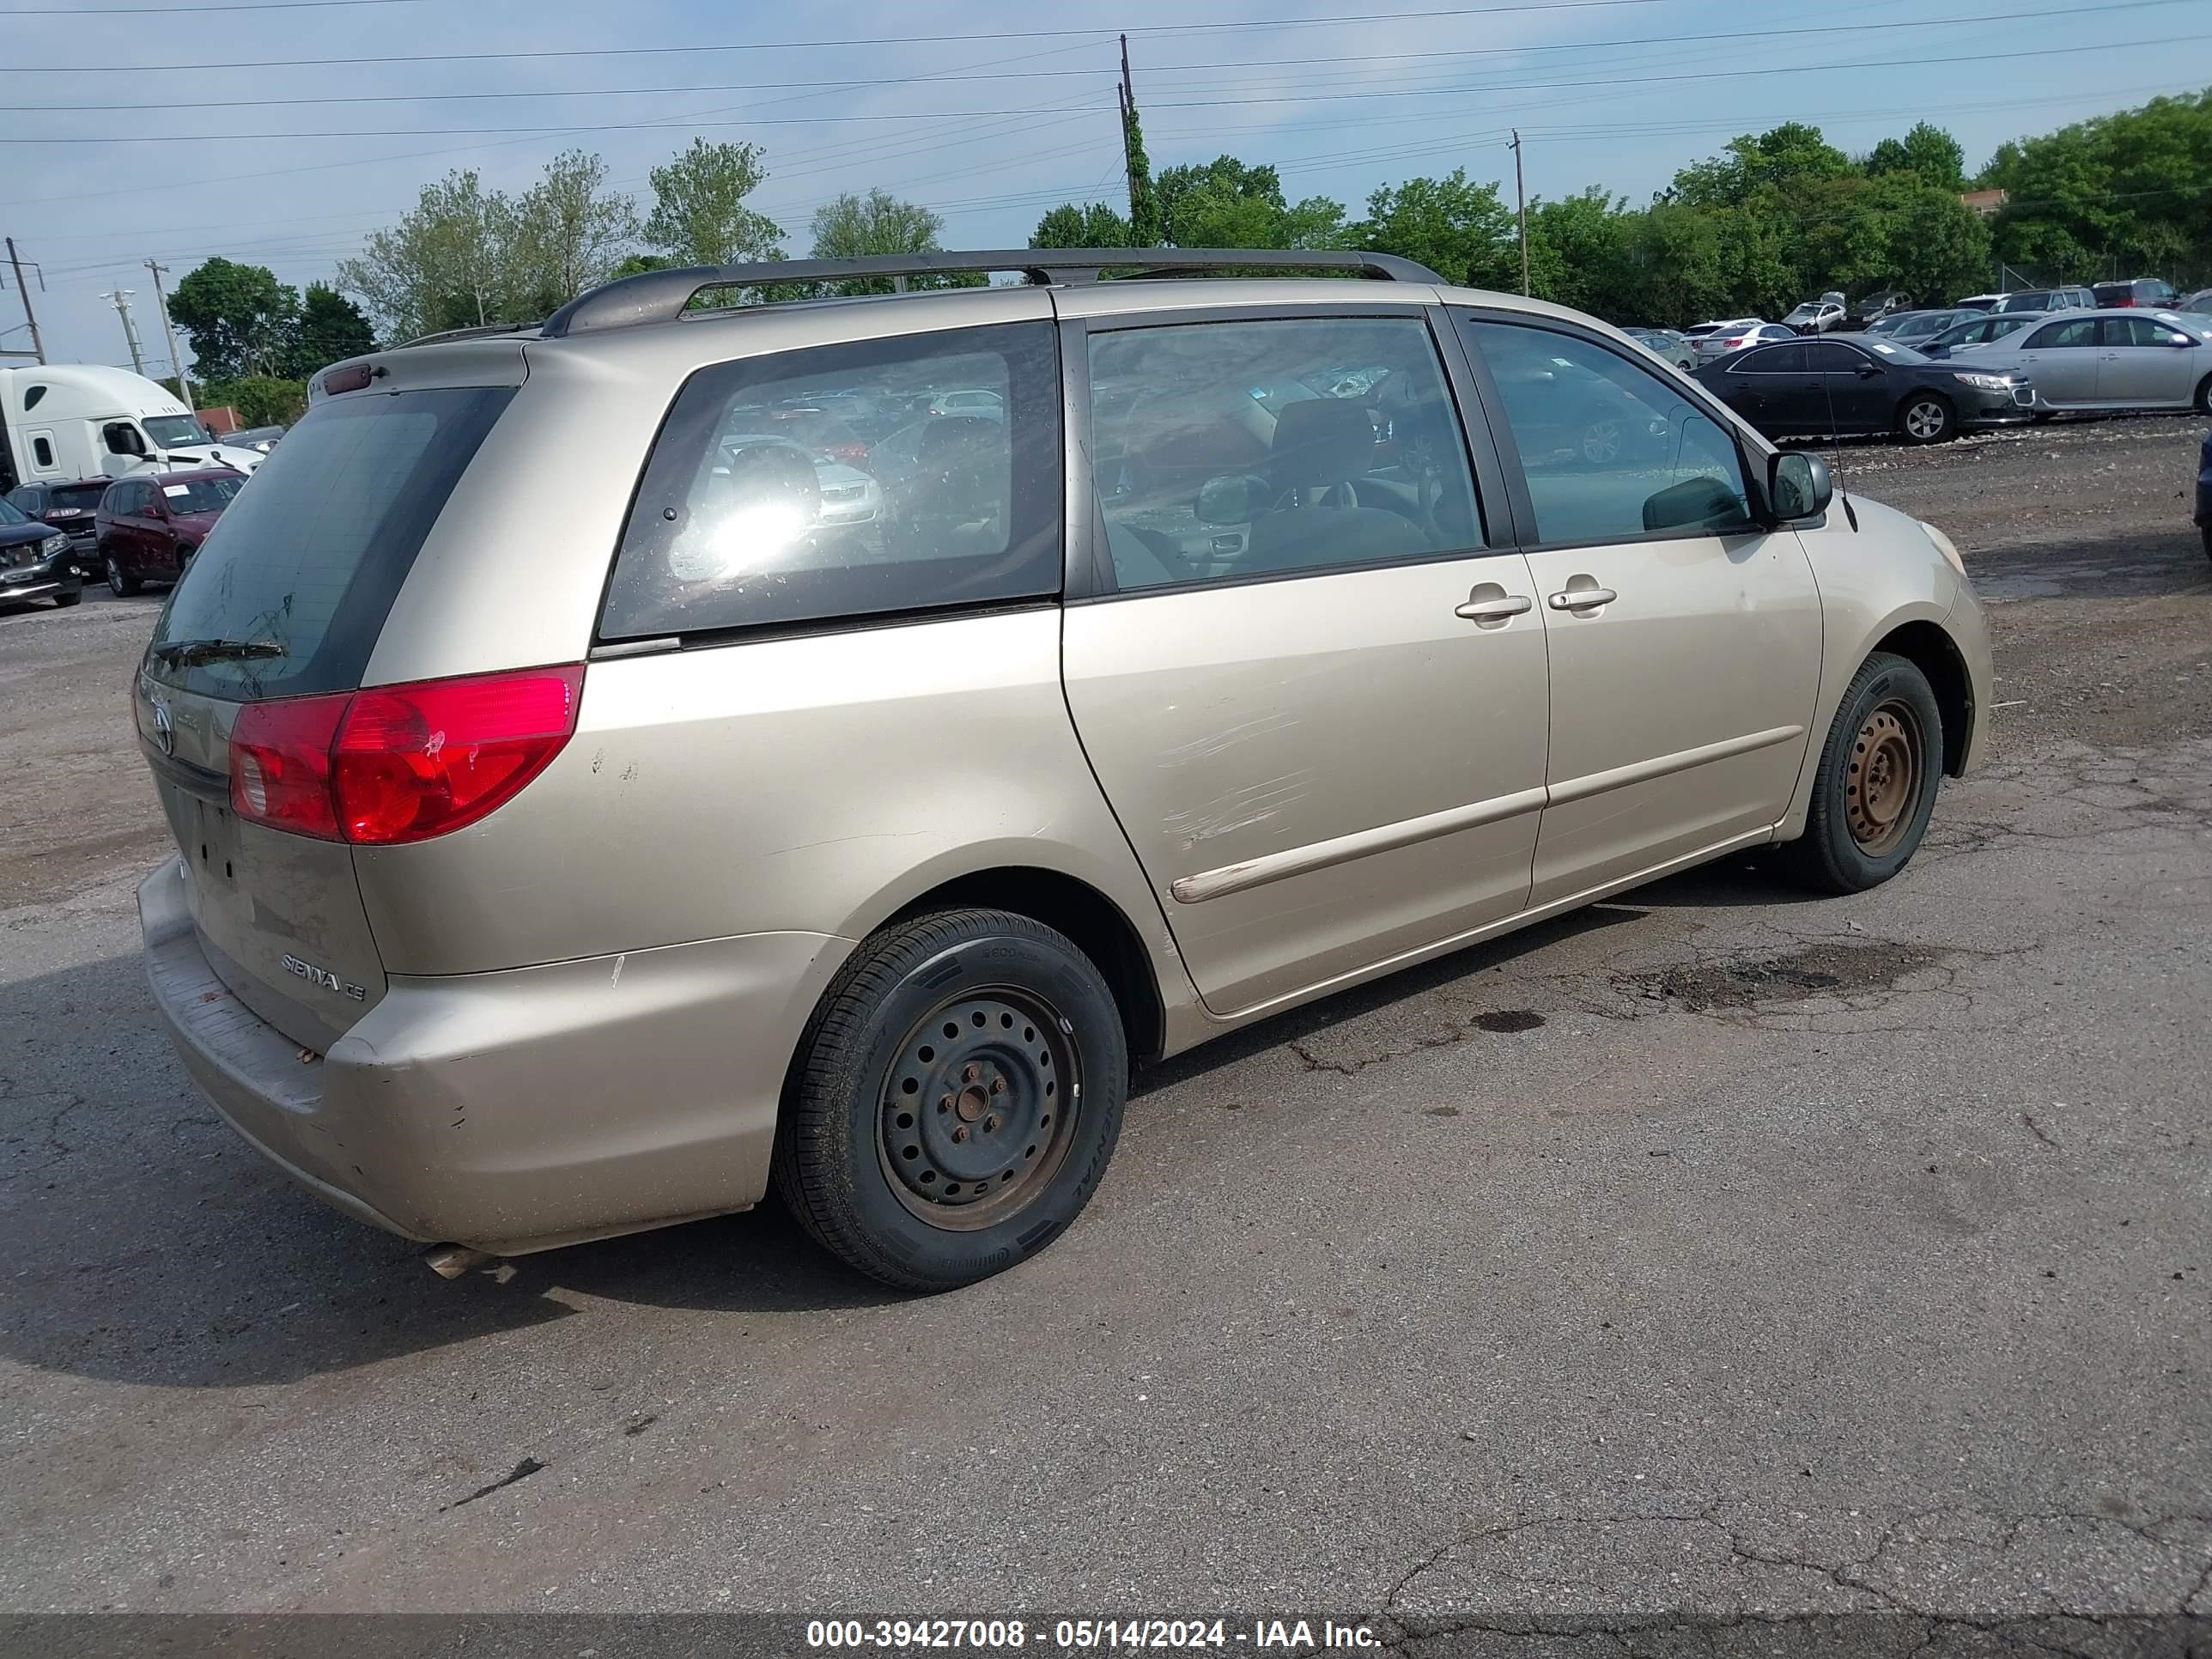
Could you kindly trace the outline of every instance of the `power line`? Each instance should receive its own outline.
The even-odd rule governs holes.
[[[347,66],[377,64],[590,58],[728,52],[796,50],[844,50],[853,47],[1048,39],[1110,40],[1120,32],[1142,36],[1237,32],[1352,24],[1369,27],[1394,22],[1689,3],[1686,0],[1515,0],[1510,3],[1395,13],[1370,13],[1227,22],[1131,26],[1125,31],[1116,27],[1041,29],[814,40],[555,49],[137,65],[3,65],[0,72],[138,74],[158,71]]]
[[[1110,71],[1085,68],[951,73],[912,76],[631,87],[418,92],[250,99],[255,107],[686,94],[781,89],[850,90],[904,84],[920,77],[947,83],[1096,76]],[[1150,65],[1146,72],[1153,76],[1222,70],[1429,62],[1545,52],[1581,52],[1655,46],[1689,46],[1742,38],[1742,30],[1708,33],[1662,35],[1493,47],[1340,56]],[[1990,23],[2015,25],[2043,18],[2077,16],[2081,8],[2072,5],[2037,11],[1759,29],[1759,39],[1969,26]],[[72,112],[234,109],[242,100],[235,99],[131,102],[113,105],[71,104]],[[2194,3],[2197,0],[2116,0],[2099,8],[2099,15]],[[27,105],[0,105],[0,112],[46,112],[53,107],[50,100]]]
[[[289,142],[370,137],[523,135],[528,137],[580,131],[682,131],[708,128],[989,118],[1060,112],[1047,108],[1018,107],[1001,109],[903,112],[862,115],[793,117],[744,117],[728,121],[702,121],[682,118],[577,125],[343,130],[318,132],[258,132],[228,134],[232,142]],[[2212,38],[2200,34],[1951,57],[1778,65],[1639,76],[1640,82],[1680,82],[1863,70],[1920,67],[1962,63],[1978,64],[2195,43]],[[1462,95],[1499,88],[1456,87],[1187,100],[1149,100],[1148,109],[1200,108]],[[198,134],[0,137],[0,144],[186,143],[198,141]],[[1618,86],[1616,79],[1599,81],[1516,82],[1510,89],[1536,91]]]
[[[114,15],[142,15],[190,17],[210,12],[252,12],[410,3],[425,3],[427,0],[262,0],[262,3],[246,3],[240,0],[221,0],[217,3],[175,6],[129,5],[88,9],[76,7],[52,8],[11,8],[0,10],[0,18],[58,15],[81,19]]]

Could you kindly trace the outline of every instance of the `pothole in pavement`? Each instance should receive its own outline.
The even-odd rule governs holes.
[[[1676,1001],[1693,1012],[1744,1008],[1758,1004],[1804,1000],[1824,995],[1844,996],[1893,988],[1898,980],[1936,961],[1932,952],[1885,942],[1821,944],[1777,956],[1681,966],[1650,972],[1614,975],[1613,983],[1625,994]]]

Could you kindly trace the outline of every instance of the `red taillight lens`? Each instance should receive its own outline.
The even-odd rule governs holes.
[[[867,458],[869,447],[864,443],[854,442],[833,446],[830,452],[834,458],[842,463],[857,465]]]
[[[349,693],[250,703],[240,710],[231,735],[229,750],[230,792],[233,808],[241,817],[325,840],[341,838],[330,788],[331,749],[350,700]]]
[[[231,748],[232,799],[241,817],[300,833],[363,844],[399,844],[442,835],[482,818],[514,797],[555,757],[574,732],[584,672],[581,664],[246,705],[234,729]]]

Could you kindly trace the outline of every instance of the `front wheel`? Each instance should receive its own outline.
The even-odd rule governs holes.
[[[2212,374],[2208,374],[2199,384],[2193,397],[2193,408],[2200,415],[2212,416]]]
[[[104,573],[106,582],[114,594],[120,597],[136,596],[142,592],[143,584],[137,577],[126,572],[118,556],[111,550],[104,556]]]
[[[1923,445],[1943,441],[1955,435],[1956,418],[1951,405],[1942,398],[1931,394],[1917,394],[1908,399],[1899,411],[1899,428],[1909,442]]]
[[[774,1176],[785,1204],[816,1241],[865,1273],[902,1290],[949,1290],[997,1273],[1040,1250],[1079,1216],[1103,1175],[1118,1136],[1128,1075],[1126,1040],[1115,999],[1095,965],[1070,939],[1033,919],[1003,911],[966,909],[933,913],[887,927],[862,944],[833,983],[801,1040],[779,1121]]]
[[[1879,652],[1869,657],[1843,697],[1822,750],[1804,834],[1784,850],[1796,873],[1813,887],[1839,894],[1863,890],[1885,882],[1905,866],[1923,838],[1936,799],[1944,747],[1941,708],[1923,673],[1904,657]]]

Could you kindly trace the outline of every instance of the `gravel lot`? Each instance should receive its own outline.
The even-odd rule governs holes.
[[[1839,452],[1846,484],[1946,527],[1991,605],[1999,653],[1994,757],[1942,799],[1929,847],[1899,882],[1851,900],[1804,901],[1742,863],[1698,872],[1264,1026],[1144,1078],[1112,1173],[1085,1219],[1040,1261],[963,1293],[902,1301],[825,1263],[772,1211],[537,1257],[448,1285],[403,1243],[341,1219],[264,1170],[193,1095],[157,1026],[138,969],[131,888],[162,844],[149,787],[126,744],[125,684],[158,599],[0,615],[0,1612],[675,1611],[1352,1617],[1413,1652],[1776,1651],[1996,1653],[2035,1636],[2078,1652],[2184,1651],[2174,1614],[2211,1615],[2212,1042],[2212,574],[2187,516],[2200,424],[2145,420],[2032,428],[1919,452],[1869,443]],[[0,1649],[124,1646],[125,1626],[14,1623]],[[557,1652],[636,1652],[591,1624],[558,1627]]]

